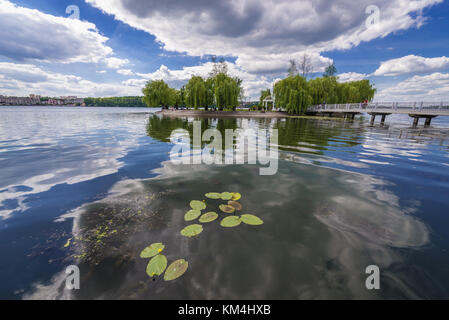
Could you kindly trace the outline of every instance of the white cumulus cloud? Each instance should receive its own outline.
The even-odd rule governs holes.
[[[54,16],[43,13],[37,10],[20,7],[6,0],[0,0],[0,56],[7,57],[16,61],[37,60],[49,62],[54,62],[69,63],[78,62],[95,63],[112,54],[113,50],[105,44],[108,38],[100,34],[95,25],[89,22]]]
[[[151,0],[87,0],[85,1],[135,28],[152,34],[165,50],[185,53],[195,56],[210,54],[238,57],[237,63],[246,70],[261,72],[279,70],[290,56],[306,51],[317,53],[338,49],[348,49],[362,42],[384,37],[396,31],[421,26],[426,19],[420,15],[423,9],[443,1],[444,0],[333,0],[267,0],[263,1],[253,0],[228,1],[218,0],[195,0],[187,1],[167,0],[163,1]],[[376,5],[380,10],[380,21],[370,28],[366,27],[367,14],[365,9],[370,5]],[[271,55],[273,62],[263,64],[256,61],[265,56],[268,61]],[[283,58],[276,60],[277,55]]]
[[[423,76],[416,75],[398,83],[382,89],[376,94],[376,101],[428,101],[432,102],[436,101],[438,102],[442,101],[449,102],[449,73],[441,73],[437,72],[432,74]]]
[[[134,75],[134,72],[130,69],[120,69],[116,71],[118,72],[117,73],[122,75],[129,76]]]
[[[346,82],[357,81],[365,79],[370,75],[353,72],[346,72],[348,73],[343,73],[338,75],[338,81],[341,82]]]
[[[33,93],[48,96],[71,95],[82,97],[117,96],[124,95],[141,95],[141,86],[135,86],[132,84],[108,83],[97,83],[77,76],[51,72],[46,71],[40,67],[30,64],[24,64],[0,62],[0,91],[5,95],[18,96],[22,96]]]
[[[131,62],[127,59],[123,59],[115,57],[110,57],[108,58],[107,58],[103,61],[105,62],[107,67],[113,69],[119,69],[126,65],[130,63]]]
[[[379,76],[396,76],[404,74],[413,74],[426,73],[445,70],[449,68],[449,58],[444,56],[441,57],[429,58],[413,55],[409,55],[403,57],[382,62],[380,66],[374,73],[374,75]]]

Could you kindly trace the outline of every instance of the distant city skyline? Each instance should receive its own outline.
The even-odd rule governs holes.
[[[242,78],[247,98],[257,100],[261,90],[272,88],[273,82],[286,76],[290,58],[298,60],[304,52],[311,56],[313,66],[311,77],[319,76],[329,64],[335,64],[341,82],[369,78],[379,90],[374,100],[401,101],[449,101],[449,57],[445,56],[449,50],[449,3],[442,0],[361,0],[356,3],[340,0],[330,2],[310,0],[269,0],[262,2],[247,0],[236,2],[219,1],[197,2],[125,0],[66,0],[56,1],[0,0],[0,96],[18,96],[33,93],[53,97],[70,95],[81,97],[138,96],[146,81],[162,79],[178,89],[193,75],[207,76],[212,67],[211,56],[223,57],[228,63],[230,74]]]
[[[15,106],[20,106],[43,105],[84,105],[84,98],[79,98],[75,96],[70,96],[48,97],[43,97],[40,95],[34,94],[30,94],[27,96],[5,96],[0,94],[0,106],[4,105]]]

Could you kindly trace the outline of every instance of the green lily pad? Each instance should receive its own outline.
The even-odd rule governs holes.
[[[228,192],[224,192],[222,193],[221,194],[221,199],[227,201],[232,199],[232,194]]]
[[[158,276],[162,274],[165,270],[167,266],[167,259],[164,255],[158,254],[150,260],[148,264],[146,269],[146,273],[151,277]]]
[[[206,197],[210,199],[221,199],[221,194],[219,193],[209,193],[205,194],[205,198]]]
[[[242,206],[239,202],[233,201],[228,201],[228,205],[233,207],[235,210],[240,211],[242,210]]]
[[[245,214],[241,216],[241,221],[245,223],[245,224],[252,225],[261,225],[263,224],[263,220],[262,220],[258,217],[254,215],[249,214]]]
[[[194,200],[190,202],[190,205],[192,209],[197,210],[202,210],[206,208],[206,204],[202,201],[196,200]]]
[[[240,225],[241,223],[241,221],[239,217],[235,216],[230,216],[223,219],[220,224],[223,227],[235,227]]]
[[[232,195],[232,199],[230,200],[237,201],[241,199],[241,194],[237,192],[233,192],[235,193],[231,193]]]
[[[164,280],[167,281],[171,281],[176,279],[182,276],[186,271],[188,267],[188,262],[183,259],[179,259],[179,260],[174,261],[167,269],[164,275]]]
[[[147,247],[140,253],[140,257],[143,258],[150,258],[155,256],[161,252],[166,247],[161,243],[154,243]]]
[[[71,239],[68,239],[64,246],[64,248],[66,248],[70,246],[71,244],[71,242],[73,238],[69,238]]]
[[[229,213],[233,213],[235,212],[235,208],[232,206],[223,204],[219,206],[219,207],[222,212]]]
[[[184,217],[185,221],[191,221],[196,219],[201,215],[201,211],[200,210],[196,210],[192,209],[186,213]]]
[[[180,232],[181,234],[182,235],[186,237],[193,237],[200,234],[203,230],[203,226],[198,224],[194,224],[186,227]]]
[[[218,218],[218,214],[215,212],[209,212],[204,214],[200,217],[199,222],[204,223],[208,223],[213,221],[217,219]]]

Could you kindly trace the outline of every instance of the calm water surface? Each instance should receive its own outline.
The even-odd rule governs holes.
[[[439,118],[433,120],[431,128],[410,129],[411,120],[406,116],[390,116],[385,126],[370,127],[367,117],[358,117],[355,121],[303,119],[201,119],[203,129],[274,128],[279,130],[279,172],[273,176],[259,176],[259,165],[204,166],[175,166],[169,160],[171,131],[178,128],[192,130],[192,119],[170,119],[154,115],[150,109],[126,108],[90,108],[0,107],[0,299],[318,299],[449,298],[449,119]],[[260,227],[242,226],[225,230],[216,222],[206,225],[200,236],[191,240],[183,237],[178,233],[186,224],[183,217],[193,199],[203,200],[205,192],[241,192],[244,213],[256,214],[265,221]],[[182,258],[188,260],[189,268],[183,277],[171,282],[149,278],[145,272],[147,261],[138,257],[142,249],[153,242],[163,242],[169,262]],[[65,268],[73,264],[79,265],[81,272],[81,290],[74,292],[65,290]],[[368,291],[365,287],[365,267],[376,264],[381,269],[381,291]],[[207,200],[208,209],[219,212],[218,201]]]

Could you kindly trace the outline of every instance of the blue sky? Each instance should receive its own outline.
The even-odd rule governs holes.
[[[244,79],[245,93],[249,98],[257,99],[260,90],[270,88],[275,80],[285,77],[289,59],[300,60],[305,53],[311,58],[314,72],[309,77],[319,76],[328,64],[335,63],[341,82],[367,78],[374,82],[378,90],[375,100],[402,101],[449,101],[449,3],[441,0],[378,0],[374,1],[326,0],[267,1],[243,0],[239,2],[206,0],[177,1],[133,0],[0,0],[0,95],[27,95],[31,93],[56,96],[63,95],[96,96],[138,95],[147,80],[163,79],[175,87],[180,87],[193,75],[207,76],[211,68],[210,55],[225,57],[229,64],[230,73]],[[374,4],[380,14],[373,27],[366,27],[366,20],[373,17],[373,10],[366,14],[366,8]],[[79,8],[80,20],[70,19],[65,9],[72,4]]]

